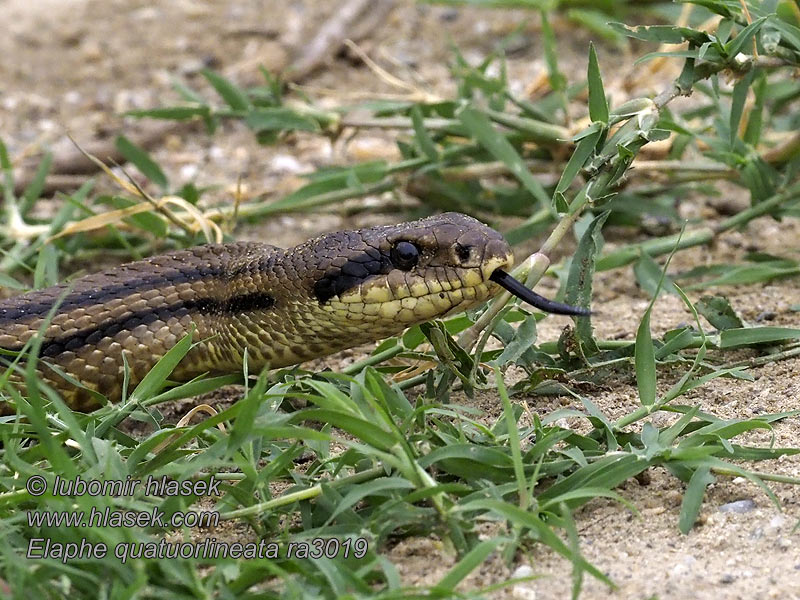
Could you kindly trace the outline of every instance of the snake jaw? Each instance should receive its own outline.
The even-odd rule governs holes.
[[[490,279],[497,269],[509,269],[513,264],[513,254],[509,245],[498,232],[467,216],[451,213],[410,223],[389,235],[382,235],[380,240],[371,237],[374,230],[365,230],[362,234],[368,250],[353,249],[344,260],[345,266],[336,266],[328,269],[316,289],[324,292],[323,310],[343,321],[342,326],[349,329],[361,322],[365,328],[381,327],[381,332],[389,336],[405,328],[428,320],[461,312],[492,297],[500,288]],[[413,245],[419,252],[419,260],[411,267],[392,264],[392,251],[399,244]],[[351,279],[360,272],[353,262],[370,266],[370,275],[357,280]],[[369,248],[376,248],[382,258],[372,258],[372,265],[360,257],[364,254],[376,256]],[[328,299],[328,289],[340,292]],[[352,281],[347,289],[341,289],[348,278]]]

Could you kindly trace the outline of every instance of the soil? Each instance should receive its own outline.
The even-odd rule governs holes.
[[[213,95],[197,73],[208,65],[246,85],[259,82],[258,64],[275,71],[284,68],[340,3],[332,1],[246,0],[205,1],[81,0],[0,0],[5,32],[0,41],[0,135],[20,168],[47,147],[64,148],[66,131],[81,143],[122,132],[131,137],[146,125],[121,115],[124,111],[173,104],[180,99],[170,84],[174,78]],[[630,481],[619,490],[640,512],[635,515],[619,504],[599,498],[576,513],[582,552],[619,586],[615,592],[587,576],[583,598],[800,598],[800,488],[772,483],[782,507],[778,510],[757,487],[745,480],[718,478],[706,495],[699,526],[683,536],[677,526],[683,484],[662,470],[653,468],[648,482]],[[501,37],[519,31],[508,51],[508,76],[515,93],[535,89],[545,72],[538,19],[531,13],[438,7],[404,1],[360,45],[386,69],[431,95],[446,97],[455,89],[447,68],[454,43],[472,63],[496,49]],[[369,130],[348,143],[299,134],[277,146],[259,146],[245,127],[227,123],[212,137],[199,127],[181,128],[151,150],[173,182],[216,186],[207,200],[230,203],[240,179],[243,193],[278,198],[302,184],[301,175],[321,166],[397,155],[391,135]],[[692,392],[685,400],[725,419],[798,408],[800,360],[789,360],[753,369],[754,382],[720,379]],[[799,258],[800,220],[762,220],[724,236],[714,245],[677,254],[672,267],[681,270],[712,262],[739,261],[752,250]],[[541,578],[497,592],[497,598],[567,598],[572,584],[569,565],[542,547],[508,567],[498,558],[487,561],[464,584],[477,588],[514,576],[537,575]],[[601,338],[632,339],[649,298],[637,286],[630,269],[598,274],[595,285],[596,327]],[[765,284],[723,290],[746,321],[771,318],[771,325],[800,327],[800,279],[790,278]],[[290,246],[322,231],[389,220],[394,217],[378,214],[348,216],[343,212],[280,217],[238,228],[236,237]],[[332,104],[360,95],[402,94],[350,55],[339,55],[305,83],[312,95]],[[388,552],[406,584],[434,583],[455,561],[436,539],[414,538],[400,543]],[[669,64],[654,72],[642,68],[638,78],[615,71],[614,64],[632,64],[620,49],[600,43],[600,62],[608,79],[607,90],[614,100],[656,93],[672,76]],[[554,20],[562,69],[583,73],[589,35],[558,17]],[[636,387],[628,376],[619,376],[590,397],[612,419],[637,405]],[[666,295],[655,304],[652,322],[657,335],[692,319],[678,298]],[[688,198],[681,210],[715,221],[727,204],[748,201],[739,188],[731,188],[714,204],[699,198]],[[774,425],[775,446],[800,445],[800,420],[793,418]],[[758,464],[760,470],[800,477],[800,458]],[[541,414],[572,404],[564,398],[519,398]],[[539,339],[555,340],[568,319],[553,316],[540,325]],[[472,402],[492,417],[499,411],[497,396],[483,393]],[[334,368],[358,358],[368,348],[339,355],[321,363]],[[630,233],[611,230],[605,235],[608,249],[628,241]],[[770,433],[757,433],[748,439],[768,444]],[[666,373],[659,383],[664,390],[672,382]],[[554,291],[553,283],[542,282],[545,293]],[[653,422],[664,423],[668,417],[656,414]]]

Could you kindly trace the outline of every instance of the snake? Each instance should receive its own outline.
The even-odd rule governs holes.
[[[327,233],[286,250],[260,241],[201,245],[137,261],[0,301],[0,348],[22,355],[39,340],[37,368],[40,379],[59,392],[68,406],[75,411],[91,411],[108,401],[117,402],[122,398],[125,379],[131,390],[175,344],[191,331],[193,343],[171,374],[170,381],[185,382],[205,374],[241,373],[246,355],[249,372],[289,366],[396,335],[413,325],[458,313],[492,298],[502,287],[543,311],[572,315],[586,315],[589,310],[552,301],[534,293],[508,273],[515,263],[511,247],[500,233],[472,217],[458,213],[445,213],[409,222]]]

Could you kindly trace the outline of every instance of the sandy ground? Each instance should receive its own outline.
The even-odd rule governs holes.
[[[122,111],[166,105],[178,99],[170,85],[173,77],[202,87],[199,69],[210,65],[246,85],[258,82],[257,64],[280,70],[337,2],[251,0],[146,2],[139,0],[0,0],[4,34],[0,39],[0,132],[12,157],[36,156],[42,145],[63,146],[65,130],[81,141],[140,130],[141,124],[119,116]],[[682,484],[660,469],[654,469],[648,486],[631,481],[619,491],[641,511],[636,517],[618,504],[594,500],[576,514],[584,555],[620,586],[616,593],[589,579],[583,598],[800,598],[800,536],[792,531],[800,515],[800,489],[773,484],[784,509],[778,511],[758,489],[745,481],[720,479],[709,488],[699,526],[685,537],[677,529]],[[396,155],[390,137],[367,131],[350,144],[299,135],[276,147],[258,146],[244,127],[226,124],[212,138],[196,127],[170,135],[152,151],[174,182],[218,186],[208,200],[231,202],[238,176],[247,195],[266,193],[277,198],[301,185],[300,175],[319,166]],[[450,41],[455,42],[469,60],[478,60],[494,49],[497,40],[525,21],[526,14],[510,11],[486,12],[419,6],[406,1],[363,45],[386,67],[431,94],[449,95],[455,87],[447,71]],[[686,398],[723,418],[797,409],[800,362],[793,360],[753,370],[755,382],[716,380]],[[673,263],[675,268],[741,259],[746,252],[754,250],[799,257],[800,223],[764,220],[728,235],[712,247],[681,252]],[[485,585],[515,575],[542,574],[543,578],[498,593],[498,597],[552,599],[568,597],[571,584],[568,565],[542,548],[508,566],[490,559],[469,579],[469,585]],[[594,321],[600,336],[632,339],[647,301],[628,269],[597,276],[595,304],[603,314]],[[800,281],[796,278],[772,283],[724,290],[745,319],[753,321],[764,312],[776,313],[770,324],[800,327],[800,314],[789,309],[800,304]],[[379,215],[344,216],[333,214],[283,217],[237,229],[237,238],[267,240],[277,245],[292,245],[318,232],[391,218]],[[340,57],[306,84],[333,104],[358,93],[398,93],[361,65]],[[389,550],[407,584],[437,581],[454,561],[435,540],[410,539]],[[521,93],[545,71],[536,19],[530,16],[524,34],[509,53],[509,76],[514,90]],[[636,385],[625,375],[591,397],[612,418],[636,406]],[[581,70],[589,37],[558,19],[555,24],[564,63]],[[691,318],[674,296],[658,301],[652,320],[658,334]],[[796,418],[775,425],[776,445],[800,445],[800,422]],[[800,477],[800,460],[792,458],[757,467],[769,471]],[[570,405],[566,400],[534,398],[523,399],[541,413]],[[539,339],[556,339],[566,319],[550,318],[540,328]],[[499,410],[496,396],[483,394],[474,403],[492,416]],[[612,80],[617,50],[601,48],[601,63]],[[688,202],[687,212],[715,218],[712,208]],[[628,241],[611,230],[606,236],[609,247]],[[328,360],[331,367],[351,361],[357,352]],[[629,93],[610,85],[606,90],[622,100]],[[746,200],[738,190],[730,190],[732,202]],[[767,444],[768,436],[760,434],[749,439]]]

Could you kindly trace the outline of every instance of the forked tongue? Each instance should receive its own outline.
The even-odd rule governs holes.
[[[545,312],[556,314],[579,316],[586,316],[591,314],[590,310],[550,300],[534,292],[528,288],[509,274],[500,269],[496,269],[489,278],[516,297]]]

